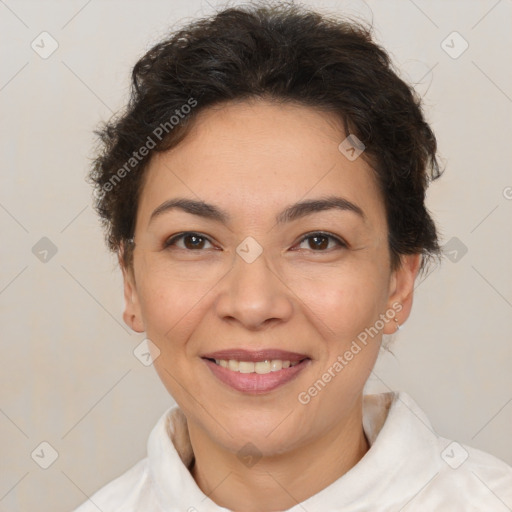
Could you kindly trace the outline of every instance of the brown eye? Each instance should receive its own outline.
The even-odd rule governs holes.
[[[327,249],[329,244],[329,240],[328,237],[324,236],[314,236],[308,238],[310,248],[317,250]]]
[[[299,245],[301,245],[307,241],[309,246],[305,248],[312,250],[316,252],[325,252],[327,249],[332,248],[332,244],[330,248],[329,246],[330,242],[334,242],[334,245],[340,247],[348,247],[345,243],[337,237],[333,235],[319,232],[310,234],[302,238]]]
[[[165,242],[165,246],[166,248],[174,246],[180,249],[189,250],[201,250],[205,248],[205,244],[211,244],[211,242],[204,236],[197,233],[189,232],[180,234],[172,237]]]

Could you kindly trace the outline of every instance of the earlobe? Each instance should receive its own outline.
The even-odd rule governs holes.
[[[145,329],[142,323],[141,323],[136,315],[128,315],[125,310],[125,313],[123,313],[123,318],[126,324],[133,330],[138,333],[141,333],[145,331]]]
[[[383,331],[386,334],[392,334],[402,327],[409,316],[412,306],[415,280],[418,273],[421,262],[421,254],[413,254],[401,255],[401,262],[400,267],[393,272],[390,281],[390,293],[387,306],[388,310],[393,310],[395,314],[392,322],[387,323]]]

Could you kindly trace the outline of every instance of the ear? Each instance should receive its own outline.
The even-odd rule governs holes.
[[[145,327],[143,322],[139,300],[136,288],[133,269],[131,266],[127,267],[124,264],[121,251],[118,255],[119,264],[122,271],[123,279],[125,305],[125,309],[123,315],[124,322],[133,330],[139,333],[145,332]]]
[[[388,310],[394,310],[396,319],[399,325],[403,325],[409,316],[412,306],[415,280],[418,273],[421,261],[421,254],[408,254],[400,256],[401,263],[399,268],[392,272],[389,285],[389,295],[387,305]],[[384,334],[392,334],[397,331],[395,320],[387,322],[383,330]]]

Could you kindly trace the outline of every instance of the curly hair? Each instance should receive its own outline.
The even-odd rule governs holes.
[[[373,170],[385,205],[392,270],[399,267],[401,254],[422,253],[421,270],[430,257],[441,255],[435,225],[424,203],[428,183],[442,175],[436,157],[437,145],[435,137],[422,112],[421,101],[413,89],[398,76],[386,51],[373,41],[371,29],[358,22],[316,12],[289,2],[261,3],[226,8],[211,16],[199,19],[174,32],[147,52],[133,67],[131,96],[126,108],[97,131],[99,145],[89,177],[95,188],[95,207],[101,218],[106,232],[106,241],[113,252],[121,250],[124,264],[132,263],[131,243],[144,175],[152,154],[175,147],[186,136],[200,111],[216,104],[260,98],[283,102],[291,102],[335,114],[342,122],[347,134],[354,134],[366,146],[363,156]]]

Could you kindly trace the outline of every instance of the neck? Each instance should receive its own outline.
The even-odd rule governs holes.
[[[352,468],[362,458],[369,448],[362,426],[362,405],[360,401],[352,415],[342,425],[338,425],[320,438],[298,448],[282,454],[262,457],[255,465],[248,467],[241,464],[236,454],[220,446],[194,425],[189,424],[190,439],[196,458],[191,473],[201,490],[218,505],[233,511],[248,512],[271,512],[291,508],[324,489]]]

